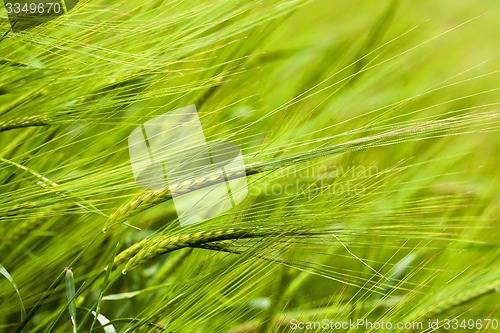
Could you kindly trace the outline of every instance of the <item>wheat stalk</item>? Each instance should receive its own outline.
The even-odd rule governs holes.
[[[303,162],[323,157],[331,156],[357,150],[389,145],[417,139],[424,134],[435,136],[443,135],[443,131],[461,128],[472,122],[497,118],[496,113],[482,113],[475,116],[468,116],[451,117],[441,120],[429,121],[376,135],[360,138],[341,144],[313,149],[303,152],[267,161],[258,162],[247,165],[244,170],[238,169],[226,170],[225,176],[221,175],[213,175],[197,178],[146,193],[120,207],[108,218],[102,232],[105,232],[110,227],[161,203],[172,199],[172,191],[179,195],[191,192],[198,189],[224,182],[226,178],[230,180],[278,169]]]

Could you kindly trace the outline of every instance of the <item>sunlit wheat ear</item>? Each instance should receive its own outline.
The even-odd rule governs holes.
[[[126,262],[126,266],[123,270],[124,273],[138,267],[142,264],[157,256],[176,250],[187,247],[196,247],[205,244],[210,244],[217,241],[265,236],[271,234],[268,230],[256,228],[251,228],[239,229],[230,228],[211,231],[204,231],[195,233],[172,236],[156,236],[142,241],[133,245],[116,256],[112,267],[116,267]]]
[[[125,268],[121,269],[123,274],[140,266],[160,255],[188,247],[200,248],[238,254],[242,254],[243,252],[231,249],[234,241],[241,239],[272,237],[298,239],[303,237],[322,236],[328,236],[329,231],[315,231],[309,230],[291,229],[284,231],[279,228],[269,228],[258,227],[254,228],[232,228],[209,231],[198,232],[173,236],[156,236],[146,239],[131,246],[116,256],[113,263],[113,269],[126,262]],[[382,278],[387,280],[389,279],[373,268],[360,258],[350,251],[347,247],[334,233],[333,236],[351,256]],[[295,266],[281,259],[268,257],[263,255],[255,254],[256,258],[262,259],[292,267]],[[350,283],[339,280],[339,282]],[[107,266],[104,270],[108,270]]]
[[[281,168],[311,160],[363,149],[373,148],[432,137],[447,136],[447,131],[465,129],[472,124],[479,124],[486,123],[490,125],[492,130],[496,130],[499,126],[490,120],[498,120],[497,114],[493,112],[486,112],[475,115],[469,115],[424,122],[379,134],[354,140],[341,144],[323,147],[267,161],[250,163],[244,170],[227,170],[225,177],[219,176],[212,176],[202,177],[176,184],[172,184],[169,188],[165,188],[149,192],[125,204],[116,210],[110,217],[103,228],[103,232],[107,231],[109,227],[121,222],[158,204],[172,199],[171,189],[175,189],[176,193],[187,193],[205,187],[220,183],[226,179],[235,179]]]
[[[134,269],[154,258],[163,254],[184,248],[191,247],[209,249],[217,251],[222,251],[233,252],[229,247],[233,245],[233,241],[240,239],[255,238],[260,238],[268,236],[293,237],[300,237],[308,235],[318,235],[318,232],[297,230],[289,231],[283,231],[279,229],[257,227],[253,228],[231,228],[197,232],[172,236],[155,236],[136,243],[123,251],[115,257],[113,264],[113,269],[124,263],[126,263],[123,273]]]
[[[15,118],[7,120],[0,121],[0,132],[6,131],[12,129],[27,127],[40,126],[50,125],[50,121],[48,117],[43,115],[33,115],[35,116],[30,116]]]

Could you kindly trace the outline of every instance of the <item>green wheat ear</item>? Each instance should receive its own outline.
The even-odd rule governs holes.
[[[292,323],[339,323],[361,320],[387,323],[456,320],[484,324],[469,331],[492,331],[500,313],[497,305],[500,276],[499,259],[498,153],[500,145],[498,31],[500,3],[456,1],[452,5],[428,0],[419,2],[362,0],[351,2],[286,0],[140,1],[80,0],[74,7],[66,0],[64,14],[20,32],[11,29],[6,6],[0,10],[0,157],[0,331],[13,332],[276,332],[301,331]],[[230,142],[242,148],[246,168],[226,168],[226,177],[197,177],[156,190],[143,189],[135,183],[128,150],[128,137],[136,127],[169,111],[195,104],[207,142]],[[180,228],[171,193],[188,193],[229,179],[247,178],[248,194],[236,207],[208,220]],[[352,331],[375,331],[360,326]],[[326,331],[317,327],[303,331]],[[380,332],[402,331],[384,328]]]
[[[0,157],[0,162],[8,165],[13,166],[16,173],[21,172],[25,172],[34,179],[32,180],[41,187],[50,191],[54,193],[62,198],[70,200],[76,205],[86,209],[91,212],[104,216],[106,215],[84,199],[74,194],[71,191],[63,189],[59,191],[60,185],[35,171],[28,168],[27,167],[13,161],[8,160],[4,158]]]
[[[157,190],[146,193],[123,205],[111,215],[103,229],[105,233],[108,228],[156,205],[172,199],[172,190],[179,194],[187,193],[225,181],[240,178],[287,167],[293,165],[314,160],[320,158],[328,157],[353,151],[396,144],[410,140],[425,139],[426,135],[439,136],[445,136],[446,131],[454,130],[458,131],[462,128],[467,128],[471,122],[485,122],[489,123],[497,118],[497,114],[488,112],[472,116],[451,117],[444,120],[424,122],[420,124],[354,140],[345,143],[314,149],[267,161],[255,162],[247,166],[243,169],[227,170],[224,176],[210,176],[192,179]]]

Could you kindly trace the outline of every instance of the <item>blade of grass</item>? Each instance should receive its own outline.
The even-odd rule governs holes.
[[[72,271],[69,267],[65,269],[66,272],[65,277],[66,293],[69,304],[68,306],[69,310],[71,323],[73,328],[73,333],[77,332],[76,309],[76,302],[75,297],[76,297],[74,280],[74,276]]]
[[[10,283],[13,287],[19,299],[21,311],[21,321],[23,321],[24,320],[26,316],[26,312],[24,304],[19,290],[14,280],[7,270],[0,263],[0,274],[2,274]]]

